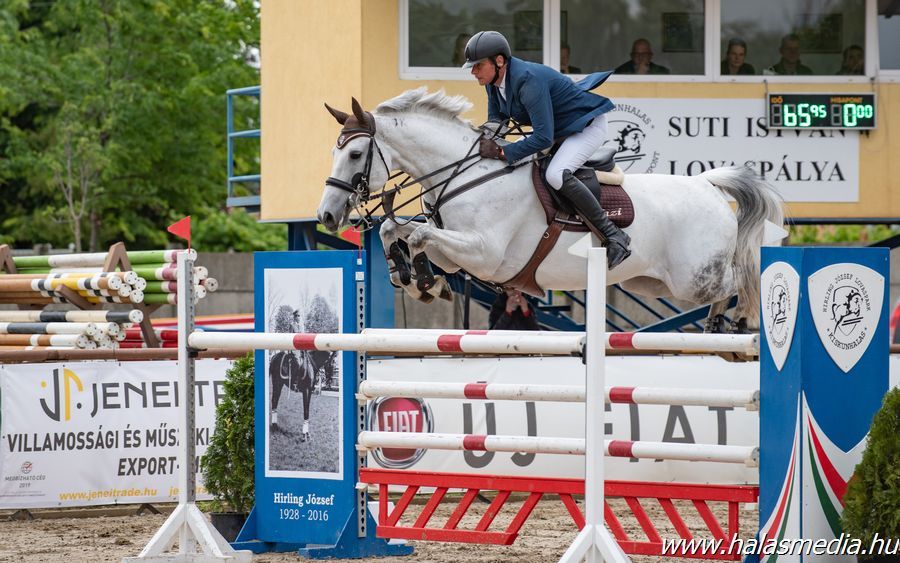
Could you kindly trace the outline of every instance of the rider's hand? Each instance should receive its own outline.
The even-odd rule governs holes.
[[[506,312],[511,315],[517,308],[522,309],[523,312],[527,311],[528,305],[521,292],[516,290],[507,290],[507,297]]]
[[[482,158],[488,158],[501,160],[504,159],[503,149],[492,139],[482,138],[479,142],[479,153]]]

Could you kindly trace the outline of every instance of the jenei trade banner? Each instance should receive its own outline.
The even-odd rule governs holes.
[[[0,508],[32,508],[171,501],[177,500],[181,432],[178,423],[180,410],[177,365],[174,361],[142,362],[85,362],[58,364],[0,365]],[[198,360],[196,364],[196,458],[194,470],[198,468],[214,430],[215,406],[223,397],[225,372],[232,363],[226,360]],[[198,480],[198,498],[208,498],[202,480]]]

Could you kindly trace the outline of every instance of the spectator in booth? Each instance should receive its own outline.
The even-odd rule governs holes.
[[[560,72],[564,74],[583,74],[581,68],[570,65],[570,58],[571,50],[569,45],[563,42],[560,49]]]
[[[540,330],[540,327],[527,300],[519,290],[506,290],[500,294],[493,303],[489,315],[488,329],[497,330]]]
[[[845,48],[843,52],[843,57],[841,67],[836,74],[841,75],[860,75],[864,74],[864,51],[861,46],[854,44]]]
[[[651,45],[647,39],[641,38],[634,41],[631,51],[631,60],[620,65],[615,69],[615,73],[619,74],[662,75],[671,73],[668,68],[652,62],[653,53]]]
[[[768,69],[764,74],[791,75],[813,75],[814,73],[812,69],[802,64],[800,60],[800,40],[798,36],[792,33],[787,35],[782,38],[779,50],[781,57],[780,61]]]
[[[747,46],[745,41],[739,38],[733,38],[728,41],[726,52],[726,58],[721,63],[721,67],[720,71],[721,75],[753,75],[756,73],[753,66],[745,62],[747,50]]]
[[[453,58],[452,59],[452,65],[457,68],[461,67],[466,62],[465,53],[465,47],[471,37],[471,35],[467,33],[460,33],[457,37],[455,41]]]

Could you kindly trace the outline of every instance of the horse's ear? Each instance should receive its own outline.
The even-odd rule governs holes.
[[[353,113],[362,127],[369,127],[373,124],[368,123],[368,118],[360,103],[359,103],[355,97],[352,100],[352,107]]]
[[[344,125],[346,121],[349,117],[349,114],[333,108],[326,103],[324,105],[330,114],[336,119],[339,124]]]

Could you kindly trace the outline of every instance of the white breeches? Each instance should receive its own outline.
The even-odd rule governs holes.
[[[565,169],[573,172],[584,164],[607,139],[607,119],[605,113],[596,117],[584,130],[568,137],[562,144],[549,164],[546,173],[547,182],[555,189],[560,189],[563,181],[562,175]]]

